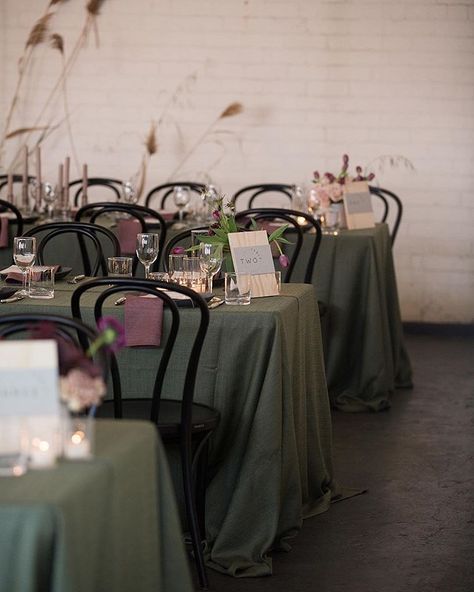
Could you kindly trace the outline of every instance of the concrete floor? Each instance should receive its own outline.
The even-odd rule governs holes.
[[[333,413],[336,476],[343,485],[370,489],[368,493],[333,505],[328,512],[306,521],[290,553],[277,553],[273,555],[274,576],[256,579],[233,579],[209,570],[211,589],[217,592],[307,592],[474,592],[474,339],[408,335],[407,344],[414,368],[415,390],[396,392],[391,411],[375,414],[353,414]]]

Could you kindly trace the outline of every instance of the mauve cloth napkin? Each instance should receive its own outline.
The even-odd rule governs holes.
[[[14,284],[19,283],[17,284],[22,284],[23,280],[23,276],[21,272],[19,271],[12,271],[7,274],[7,275],[5,279],[5,283]],[[61,266],[58,265],[54,266],[54,272],[56,273],[60,267]]]
[[[136,249],[136,235],[141,232],[141,226],[139,221],[135,219],[123,219],[118,221],[118,238],[120,245],[122,254],[134,254]]]
[[[9,219],[5,216],[0,216],[0,248],[4,248],[8,247],[8,231]]]
[[[136,346],[154,346],[159,347],[161,343],[163,314],[163,302],[159,297],[136,296],[131,296],[127,295],[125,305],[125,329],[126,345],[131,347]]]

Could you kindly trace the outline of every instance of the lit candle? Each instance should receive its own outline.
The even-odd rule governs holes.
[[[8,173],[7,178],[7,200],[11,203],[15,202],[14,201],[13,190],[13,175],[10,173]]]
[[[72,433],[67,441],[66,440],[64,454],[66,458],[73,459],[82,459],[89,458],[91,454],[91,445],[90,441],[87,437],[85,431],[78,429]]]
[[[55,457],[54,449],[49,441],[39,437],[35,437],[31,440],[30,457],[30,468],[48,468],[54,466],[56,458]]]
[[[63,163],[59,164],[58,177],[58,183],[57,190],[59,207],[62,208],[63,206]]]
[[[70,174],[69,176],[70,170],[70,158],[68,155],[65,160],[64,173],[64,197],[65,207],[68,208],[69,204],[69,184]]]
[[[36,194],[36,204],[38,209],[42,208],[41,207],[42,199],[42,188],[41,165],[41,150],[39,146],[36,146],[35,152],[36,170],[36,180],[37,184],[36,189],[37,193]]]
[[[88,169],[87,164],[83,164],[83,169],[82,190],[82,196],[81,205],[83,206],[87,204],[88,202],[87,192],[88,180]]]

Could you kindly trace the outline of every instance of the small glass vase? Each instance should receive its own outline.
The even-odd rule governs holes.
[[[89,414],[78,414],[67,410],[63,415],[63,457],[70,460],[86,460],[92,458],[93,452],[95,425],[93,416]]]

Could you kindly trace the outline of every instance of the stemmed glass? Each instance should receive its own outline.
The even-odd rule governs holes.
[[[122,184],[122,194],[123,200],[126,204],[135,205],[138,200],[138,196],[133,183],[131,181],[127,181]]]
[[[183,227],[183,220],[184,208],[189,204],[190,198],[190,193],[187,187],[180,186],[176,186],[173,193],[173,197],[175,205],[178,209],[178,214],[181,227]]]
[[[207,243],[201,243],[199,250],[199,260],[201,269],[207,276],[207,291],[212,293],[213,282],[213,278],[220,270],[223,260],[223,256],[222,245],[211,244]]]
[[[14,237],[13,258],[16,265],[20,268],[22,275],[22,290],[18,293],[24,296],[28,296],[27,280],[29,268],[33,265],[36,255],[36,237]]]
[[[44,185],[43,200],[46,205],[46,209],[47,219],[44,221],[52,221],[54,212],[53,205],[56,199],[56,193],[55,188],[51,183],[47,182]]]
[[[156,261],[159,251],[159,235],[155,233],[137,233],[136,252],[139,261],[144,265],[145,271],[145,278],[149,279],[150,269],[151,265]]]

